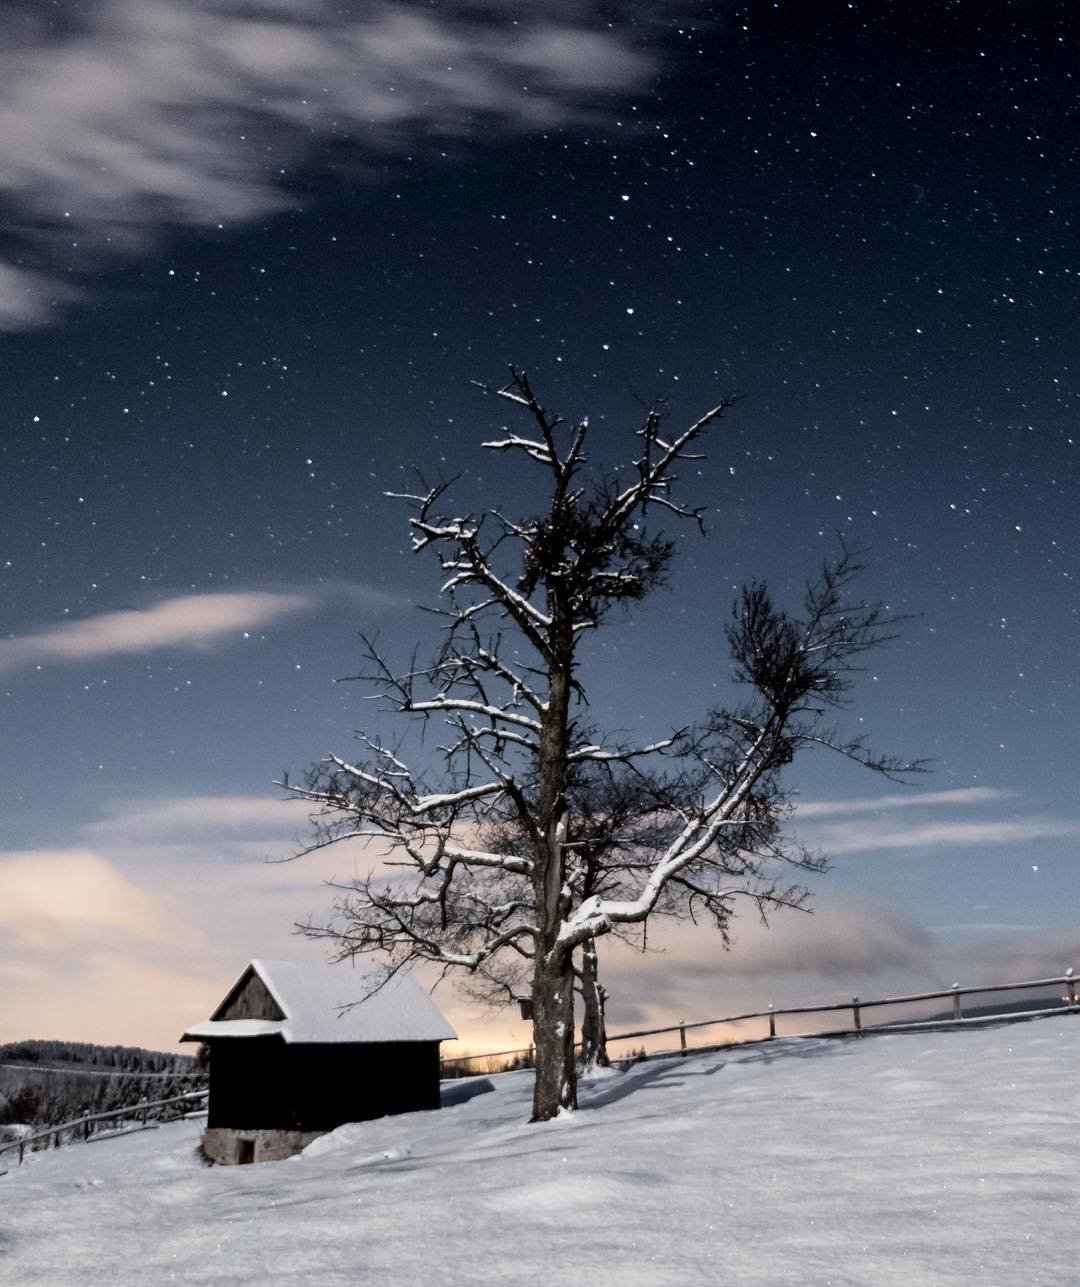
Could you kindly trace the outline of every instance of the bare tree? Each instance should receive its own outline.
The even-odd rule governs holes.
[[[676,435],[665,434],[658,412],[647,413],[629,471],[586,470],[587,421],[568,429],[544,410],[523,373],[497,392],[532,421],[529,436],[506,431],[485,448],[517,454],[546,478],[547,501],[539,513],[515,518],[490,509],[462,516],[442,513],[446,483],[406,495],[415,551],[435,551],[442,570],[442,644],[431,661],[398,672],[366,639],[367,678],[396,713],[443,726],[438,781],[427,781],[418,756],[373,734],[359,734],[363,753],[351,761],[332,754],[289,790],[316,807],[314,840],[303,852],[359,836],[380,845],[382,864],[340,891],[331,923],[307,931],[333,938],[339,956],[384,951],[395,968],[415,959],[482,973],[502,954],[518,960],[529,975],[536,1057],[533,1120],[576,1107],[574,1044],[574,955],[588,959],[598,940],[678,904],[707,911],[724,930],[735,899],[749,896],[760,910],[803,903],[806,890],[783,875],[787,869],[819,869],[821,862],[783,837],[786,806],[778,774],[804,746],[827,746],[887,775],[907,768],[835,733],[827,712],[844,703],[859,656],[885,639],[890,624],[876,605],[848,600],[853,562],[844,554],[808,586],[801,617],[778,609],[762,584],[745,589],[727,631],[736,677],[748,690],[745,704],[711,712],[699,725],[646,745],[592,735],[582,722],[581,642],[617,606],[643,599],[664,581],[675,547],[655,519],[701,521],[703,512],[678,498],[676,471],[730,405],[723,401]],[[615,881],[592,887],[584,880],[580,830],[571,814],[575,779],[585,769],[645,766],[658,760],[670,770],[646,829],[640,819]],[[520,845],[486,844],[485,831],[502,824],[517,830]]]

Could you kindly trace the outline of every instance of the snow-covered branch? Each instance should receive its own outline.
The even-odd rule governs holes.
[[[684,728],[663,739],[642,747],[621,749],[609,749],[599,745],[587,745],[575,748],[568,753],[568,762],[575,763],[587,760],[598,763],[618,763],[661,753],[672,748],[688,730]]]
[[[503,707],[497,707],[468,699],[451,697],[441,693],[439,696],[426,700],[415,701],[411,700],[401,706],[401,710],[413,713],[448,712],[460,712],[486,716],[494,722],[506,723],[539,733],[541,722]]]

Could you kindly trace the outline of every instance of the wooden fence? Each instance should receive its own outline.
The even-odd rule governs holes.
[[[0,1144],[0,1158],[6,1153],[18,1152],[18,1164],[23,1163],[25,1152],[59,1147],[65,1134],[73,1140],[90,1141],[94,1139],[111,1138],[123,1133],[180,1118],[195,1110],[200,1101],[206,1101],[208,1090],[202,1089],[163,1099],[143,1102],[106,1112],[86,1115],[68,1122],[58,1124],[6,1144]],[[110,1129],[101,1129],[100,1123],[109,1123]],[[125,1127],[124,1122],[133,1123]]]
[[[958,983],[946,990],[868,999],[855,995],[849,1000],[816,1005],[775,1007],[718,1018],[608,1035],[607,1048],[622,1043],[678,1033],[680,1046],[674,1051],[656,1049],[648,1054],[672,1053],[685,1054],[715,1049],[720,1045],[731,1045],[777,1038],[777,1020],[782,1017],[837,1013],[850,1015],[850,1025],[785,1031],[783,1036],[844,1036],[906,1031],[918,1028],[998,1022],[1078,1010],[1077,980],[1071,967],[1058,977],[1026,981],[961,987]],[[1056,989],[1062,993],[1052,1005],[1036,1009],[994,1008],[992,1012],[965,1015],[963,999],[972,995]],[[530,1066],[534,1053],[532,1046],[477,1055],[450,1056],[442,1060],[443,1077],[473,1075],[460,1066],[487,1063],[475,1072],[505,1071],[514,1066]],[[740,1038],[690,1047],[686,1033],[724,1025],[740,1024],[751,1021],[767,1022],[767,1035]],[[901,1019],[893,1017],[873,1024],[865,1022],[865,1011],[890,1007],[918,1006],[925,1009],[930,1002],[948,1000],[947,1014]],[[508,1068],[491,1068],[491,1062],[501,1059],[511,1061]],[[638,1056],[611,1055],[616,1060]]]

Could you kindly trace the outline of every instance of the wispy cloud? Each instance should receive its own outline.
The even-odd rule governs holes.
[[[815,833],[814,840],[829,853],[838,854],[890,850],[966,847],[992,845],[1021,845],[1031,842],[1080,835],[1080,822],[1041,817],[1027,817],[1019,820],[967,822],[934,821],[916,825],[890,828],[870,822],[842,823],[826,827]]]
[[[153,870],[159,880],[164,872],[231,868],[235,874],[224,878],[235,881],[240,870],[264,891],[288,885],[309,886],[333,875],[351,876],[362,853],[346,844],[328,853],[323,860],[286,861],[298,853],[308,830],[308,808],[293,799],[280,799],[268,781],[265,795],[202,795],[115,802],[107,807],[105,816],[83,825],[76,833],[81,841],[144,871]]]
[[[189,1023],[205,1017],[247,959],[260,955],[322,959],[325,948],[296,938],[293,924],[323,910],[328,898],[323,882],[342,871],[341,858],[318,855],[299,863],[268,867],[263,862],[275,800],[251,797],[191,797],[119,807],[97,827],[81,829],[81,844],[0,854],[0,1041],[35,1036],[136,1043],[169,1049]],[[243,850],[243,862],[221,861],[238,849]]]
[[[90,940],[104,942],[121,938],[164,943],[175,939],[176,925],[157,898],[136,886],[107,861],[90,850],[39,850],[0,853],[0,927],[21,947],[70,950]]]
[[[52,662],[78,662],[120,655],[140,654],[167,649],[203,649],[232,637],[239,638],[244,630],[267,625],[291,613],[312,611],[320,604],[317,595],[298,592],[240,591],[222,593],[182,595],[168,598],[147,608],[110,612],[78,620],[66,621],[0,641],[0,674],[28,665]]]
[[[57,307],[71,302],[78,298],[78,292],[70,286],[43,272],[33,271],[0,261],[0,332],[31,329],[47,324],[55,319]],[[0,122],[4,118],[0,110]]]
[[[354,167],[381,157],[492,130],[535,130],[579,119],[599,97],[642,87],[655,67],[641,51],[632,20],[615,29],[597,0],[564,1],[539,8],[508,0],[451,0],[437,6],[394,0],[345,7],[331,0],[62,0],[47,7],[18,0],[7,7],[0,58],[0,191],[9,212],[6,225],[18,248],[13,262],[0,266],[0,329],[19,329],[47,322],[72,297],[71,277],[109,257],[142,252],[179,227],[212,227],[250,220],[298,203],[287,185],[330,140]],[[646,21],[670,6],[626,5]]]
[[[967,807],[1010,799],[1013,793],[998,788],[980,787],[955,789],[933,792],[897,793],[844,801],[809,801],[797,803],[798,818],[833,817],[874,813],[899,809],[909,809],[944,806],[949,807]]]
[[[226,966],[193,953],[185,960],[168,964],[148,945],[139,951],[120,939],[112,943],[79,950],[41,951],[17,964],[0,961],[0,987],[4,992],[4,1005],[0,1009],[0,1041],[39,1037],[148,1046],[157,1049],[175,1048],[180,1033],[191,1023],[208,1015],[230,981]]]
[[[125,846],[160,841],[204,842],[208,838],[216,840],[241,838],[253,843],[264,843],[270,838],[281,840],[303,826],[306,816],[303,808],[296,810],[295,801],[276,799],[268,783],[267,795],[196,795],[138,801],[115,802],[108,807],[106,817],[87,824],[81,831],[88,837],[121,841]]]
[[[81,825],[76,832],[78,842],[108,855],[129,870],[154,874],[154,880],[185,881],[184,873],[195,873],[196,884],[218,880],[248,888],[246,900],[292,889],[318,889],[326,880],[345,881],[378,869],[388,856],[384,842],[353,838],[312,854],[296,857],[310,837],[309,806],[293,798],[281,798],[268,781],[266,795],[197,795],[116,801],[106,806],[104,816]],[[305,905],[282,918],[285,925],[327,909],[330,897],[321,891],[317,903]]]
[[[810,801],[798,804],[795,818],[803,838],[831,855],[892,850],[944,849],[983,846],[1019,845],[1080,835],[1080,821],[1024,813],[1015,806],[1019,798],[1014,792],[988,786],[931,792],[900,793],[843,801]],[[964,808],[980,810],[978,818],[958,820],[952,811]],[[994,817],[995,807],[1011,801],[1010,817]],[[910,816],[920,810],[927,816]]]

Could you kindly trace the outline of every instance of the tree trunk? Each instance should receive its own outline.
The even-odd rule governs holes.
[[[566,825],[565,791],[567,768],[567,744],[574,638],[570,619],[555,592],[549,588],[548,607],[554,623],[549,633],[548,694],[539,734],[537,819],[540,831],[536,842],[533,885],[539,932],[536,942],[533,987],[534,1042],[536,1051],[536,1072],[532,1121],[544,1121],[576,1107],[576,1069],[574,1057],[574,980],[572,951],[555,949],[568,901],[563,845]]]
[[[538,953],[533,981],[533,1030],[536,1062],[532,1121],[545,1121],[557,1116],[560,1111],[577,1108],[574,1051],[574,978],[570,953],[562,953],[553,960],[550,953]]]
[[[610,1062],[606,1049],[606,1028],[604,1011],[607,991],[599,981],[596,943],[594,938],[588,938],[582,948],[581,982],[583,1001],[582,1036],[582,1064],[586,1069],[592,1066],[608,1067]]]

